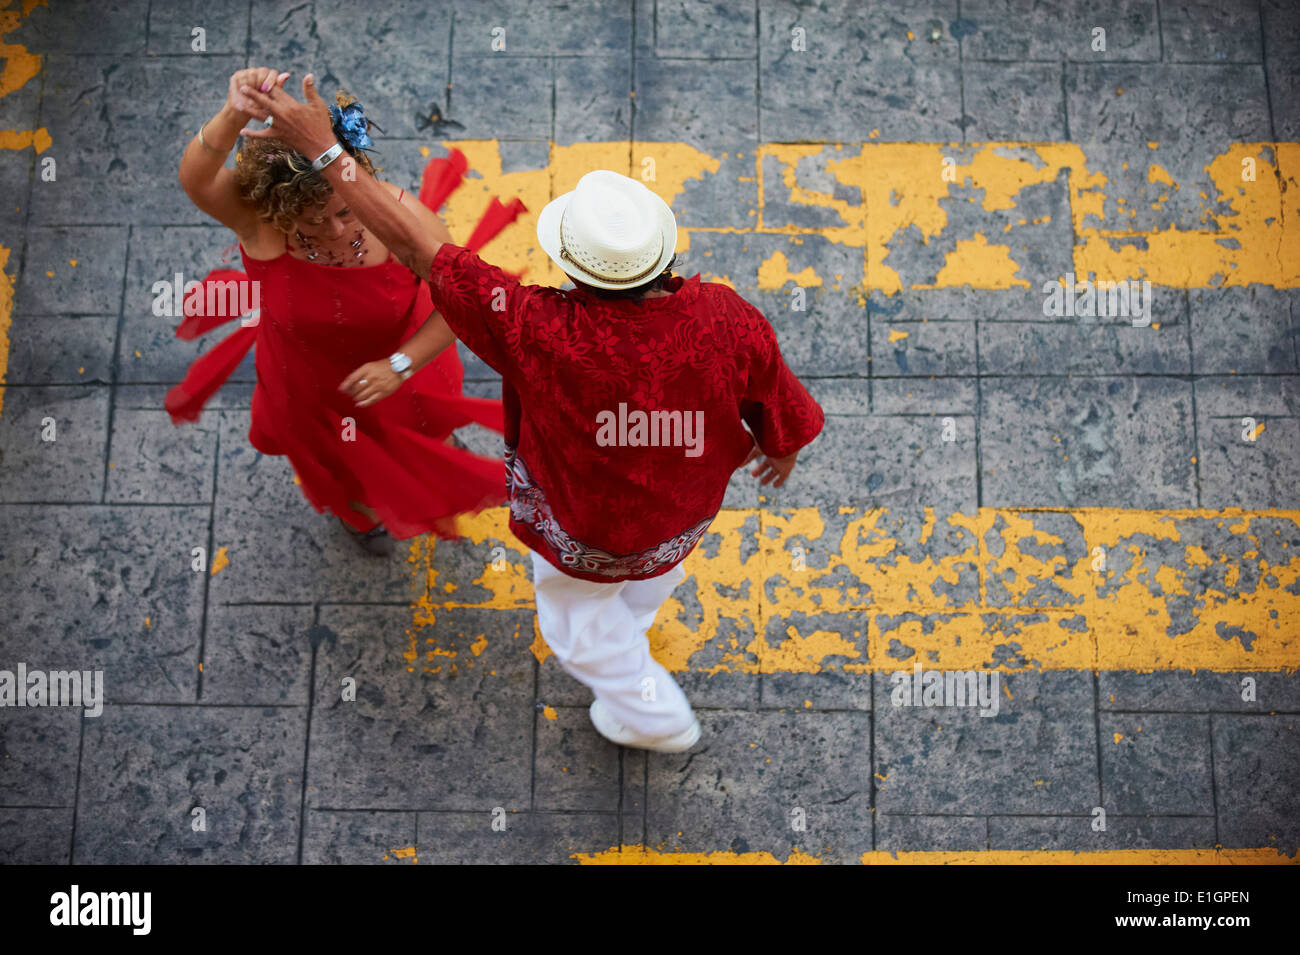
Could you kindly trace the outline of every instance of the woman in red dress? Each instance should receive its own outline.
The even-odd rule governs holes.
[[[166,400],[174,423],[197,420],[204,404],[232,372],[255,341],[257,381],[252,400],[251,444],[262,453],[288,456],[306,498],[318,511],[334,513],[368,552],[389,554],[394,541],[425,533],[456,537],[455,515],[505,502],[503,460],[473,454],[448,442],[454,429],[472,423],[503,431],[501,402],[462,396],[463,371],[450,329],[433,307],[425,282],[391,257],[388,249],[359,223],[308,158],[271,139],[245,139],[233,173],[223,163],[250,119],[239,86],[268,89],[288,76],[256,67],[232,75],[226,104],[185,148],[179,179],[196,206],[235,232],[246,272],[215,271],[186,297],[185,318],[177,334],[188,339],[238,316],[206,314],[223,282],[256,283],[242,290],[261,307],[232,334],[198,359]],[[333,116],[348,159],[373,172],[366,153],[368,124],[356,103],[341,92]],[[384,186],[444,242],[452,239],[434,211],[392,184]]]

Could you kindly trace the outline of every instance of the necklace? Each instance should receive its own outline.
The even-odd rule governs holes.
[[[306,260],[314,263],[319,261],[323,255],[327,265],[339,267],[358,264],[364,259],[368,248],[363,243],[364,229],[358,229],[353,240],[348,243],[348,248],[352,250],[351,257],[353,261],[348,263],[346,253],[337,253],[333,248],[319,246],[314,238],[296,231],[297,240]]]

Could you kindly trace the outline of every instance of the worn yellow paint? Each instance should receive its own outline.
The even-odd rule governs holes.
[[[392,849],[390,853],[386,853],[381,857],[381,861],[388,861],[390,858],[400,860],[410,859],[412,864],[418,864],[418,859],[415,846]]]
[[[1260,671],[1300,669],[1300,550],[1284,544],[1300,534],[1300,510],[981,509],[973,514],[812,507],[787,510],[723,510],[684,565],[688,578],[665,603],[649,636],[654,656],[673,673],[891,672],[919,661],[931,668],[1019,671],[1075,669]],[[439,611],[462,607],[513,610],[533,608],[526,552],[508,531],[505,507],[461,520],[465,540],[452,545],[446,572],[463,572],[468,554],[483,555],[482,572],[450,594],[441,586],[437,542],[423,538],[411,547],[420,590],[415,606],[411,643],[426,636],[436,646],[463,647],[475,637],[432,625]],[[550,655],[534,624],[531,652],[543,663]],[[495,570],[488,555],[497,545],[513,556]]]
[[[891,329],[888,336],[890,343],[896,343],[909,337],[910,333],[901,330]]]
[[[44,127],[36,130],[17,131],[11,130],[0,130],[0,149],[15,150],[34,148],[38,154],[43,152],[52,145],[52,138]]]
[[[223,546],[218,549],[211,566],[210,575],[214,576],[220,571],[229,565],[230,561],[227,555],[227,548]]]
[[[0,58],[4,63],[0,70],[0,97],[4,97],[21,88],[39,73],[42,61],[40,55],[28,52],[23,45],[4,42],[5,37],[16,29],[36,6],[46,6],[45,0],[22,0],[21,9],[16,9],[14,0],[6,0],[0,10]]]
[[[548,705],[543,708],[543,717],[549,721],[554,721],[558,719],[558,714],[554,707]]]
[[[45,6],[45,0],[23,0],[20,7],[12,0],[4,0],[0,5],[0,61],[4,62],[0,70],[0,99],[20,89],[39,74],[42,63],[40,55],[28,52],[23,45],[5,42],[7,35],[14,31],[36,6]],[[14,297],[13,278],[5,270],[10,258],[10,249],[0,243],[0,415],[3,411]],[[34,147],[38,153],[45,151],[52,143],[49,133],[43,128],[32,131],[0,130],[0,150],[18,150]]]
[[[788,259],[783,251],[777,250],[759,265],[757,275],[759,289],[780,290],[791,281],[803,288],[822,286],[823,282],[810,265],[796,274],[790,271]]]
[[[1064,179],[1077,243],[1073,251],[1074,272],[1104,280],[1147,279],[1154,284],[1179,288],[1264,284],[1287,288],[1300,285],[1300,143],[1237,143],[1216,155],[1207,149],[1205,161],[1215,194],[1204,199],[1203,229],[1189,230],[1177,223],[1143,229],[1133,227],[1135,213],[1119,197],[1108,214],[1107,175],[1079,144],[998,142],[971,144],[867,143],[762,144],[754,156],[754,176],[740,176],[742,190],[756,191],[757,212],[749,226],[695,225],[679,227],[677,251],[689,250],[692,234],[713,232],[798,237],[815,234],[830,242],[863,250],[859,269],[842,276],[862,301],[864,291],[967,286],[980,289],[1006,289],[1030,284],[1019,274],[1026,247],[1034,244],[1033,234],[1015,232],[1041,224],[1044,218],[1004,225],[997,215],[1015,208],[1025,188]],[[454,235],[467,234],[491,195],[519,196],[528,208],[519,228],[509,230],[491,247],[494,261],[513,270],[527,269],[530,281],[557,285],[564,280],[535,242],[536,216],[548,199],[572,188],[582,173],[604,167],[640,178],[671,205],[692,179],[706,182],[721,170],[720,158],[682,143],[638,143],[630,153],[626,143],[551,144],[546,168],[503,171],[497,141],[447,141],[466,152],[474,177],[447,202],[446,217]],[[933,285],[908,282],[886,262],[892,246],[907,233],[923,242],[950,241],[953,245]],[[764,220],[765,201],[775,197],[785,203],[821,207],[837,214],[838,224],[813,227],[777,226]],[[792,279],[813,286],[827,280],[813,265],[794,275],[765,248],[766,257],[754,278],[734,282],[739,290],[779,288]],[[961,235],[955,232],[945,205],[963,198],[990,214],[988,224]],[[817,160],[843,189],[836,195],[800,182],[800,162]],[[1171,189],[1181,188],[1160,166],[1149,167],[1148,180]],[[1022,241],[995,245],[985,235],[991,227]],[[1255,159],[1256,180],[1242,182],[1242,159]]]
[[[959,852],[947,851],[868,851],[858,860],[865,865],[1201,865],[1293,865],[1300,862],[1300,857],[1285,855],[1273,849],[1215,849],[1061,851],[1057,850],[1024,851],[1000,850]],[[585,865],[820,865],[817,856],[794,849],[784,862],[769,852],[700,852],[670,851],[630,845],[592,853],[575,853],[570,857]]]

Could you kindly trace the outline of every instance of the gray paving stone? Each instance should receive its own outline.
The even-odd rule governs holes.
[[[805,28],[808,51],[824,57],[839,53],[848,65],[867,60],[934,63],[957,60],[958,38],[953,26],[958,19],[957,0],[919,0],[905,4],[887,3],[863,3],[858,0],[827,0],[814,6],[785,0],[759,0],[763,61],[774,60],[787,51],[792,53],[793,27]],[[940,38],[932,43],[929,30],[934,26],[940,29]]]
[[[98,502],[102,492],[109,397],[107,388],[91,386],[5,388],[4,414],[0,419],[0,501]],[[45,440],[43,435],[52,433],[53,440]],[[52,420],[53,432],[46,430]]]
[[[1104,805],[1124,814],[1211,814],[1213,806],[1208,718],[1200,715],[1102,713],[1098,719]]]
[[[345,88],[358,99],[367,115],[382,128],[371,131],[380,157],[386,157],[391,147],[378,141],[386,138],[435,135],[428,122],[435,104],[445,117],[447,108],[448,46],[452,21],[451,5],[413,0],[394,0],[361,8],[278,0],[251,4],[250,65],[269,66],[292,73],[285,86],[300,98],[302,77],[312,72],[322,96],[330,102],[337,89]]]
[[[580,142],[601,142],[629,140],[634,101],[631,92],[632,72],[625,56],[576,57],[554,59],[554,84],[555,102],[553,140],[558,146]]]
[[[166,396],[172,386],[165,384],[118,384],[115,389],[115,412],[122,410],[164,410]],[[210,399],[204,413],[213,412],[214,418],[202,418],[199,423],[203,428],[216,421],[215,413],[225,410],[250,411],[254,383],[248,382],[229,382]]]
[[[83,864],[202,863],[284,864],[296,861],[302,786],[301,779],[306,713],[299,708],[179,707],[120,706],[106,709],[104,716],[87,727],[78,804],[75,862]],[[193,808],[205,809],[206,831],[193,831]]]
[[[767,646],[776,647],[789,638],[791,630],[804,638],[819,631],[837,634],[857,649],[857,654],[828,654],[820,660],[821,671],[812,673],[778,671],[763,673],[760,704],[764,708],[788,708],[796,710],[852,709],[870,712],[872,708],[872,688],[870,674],[844,671],[844,663],[859,665],[869,662],[868,645],[868,615],[860,611],[809,614],[795,611],[768,621],[765,636]]]
[[[983,382],[983,412],[981,419],[982,503],[987,506],[1070,506],[1185,507],[1194,506],[1191,390],[1188,382],[1157,378],[1091,378],[1087,379],[998,379]],[[1137,446],[1146,449],[1141,456],[1130,452]]]
[[[1250,416],[1255,422],[1253,428],[1241,418],[1210,418],[1198,415],[1198,464],[1200,476],[1200,504],[1209,507],[1239,506],[1253,508],[1279,507],[1294,508],[1300,496],[1297,485],[1300,480],[1300,418]],[[1256,433],[1255,441],[1243,440],[1243,434]]]
[[[218,54],[246,54],[249,37],[249,4],[241,0],[216,6],[205,0],[170,0],[165,4],[149,5],[147,53],[165,55],[189,54],[195,56]],[[201,36],[203,49],[196,50],[194,46],[198,39],[193,32],[197,26],[205,31]]]
[[[595,733],[586,707],[562,707],[554,710],[555,720],[538,713],[536,720],[536,742],[537,750],[534,783],[534,807],[539,810],[593,810],[614,811],[618,809],[620,798],[619,747]]]
[[[229,606],[215,605],[209,608],[204,647],[202,702],[244,705],[302,705],[308,702],[312,653],[311,634],[314,614],[310,606],[259,605],[251,606]]]
[[[212,269],[244,270],[238,249],[228,248],[237,241],[232,232],[218,226],[198,228],[135,227],[132,232],[131,253],[128,265],[123,323],[118,353],[118,381],[176,383],[183,378],[191,363],[239,326],[236,318],[193,341],[183,341],[174,334],[184,317],[177,314],[155,314],[155,306],[163,312],[175,312],[174,295],[168,306],[167,290],[176,288],[179,273],[182,287],[190,281],[201,281]],[[230,377],[231,382],[255,382],[252,350]],[[168,283],[167,289],[154,289],[161,282]]]
[[[1067,140],[1065,102],[1061,84],[1061,67],[1053,63],[987,63],[972,62],[962,65],[966,140],[976,142],[1005,140],[1014,142],[1035,141],[1057,142]]]
[[[972,511],[975,506],[975,443],[973,419],[955,415],[956,441],[944,441],[942,418],[874,416],[866,432],[854,418],[828,416],[823,432],[799,454],[801,472],[775,494],[781,507],[812,506],[831,498],[847,506],[894,507],[906,505],[934,506],[938,511]]]
[[[646,842],[651,847],[692,851],[770,852],[783,862],[796,847],[830,861],[854,861],[871,848],[871,715],[864,713],[819,713],[710,711],[700,714],[703,733],[701,745],[690,754],[653,754],[650,759]],[[796,811],[802,811],[807,829],[795,830]]]
[[[209,509],[178,507],[63,507],[44,505],[9,505],[0,524],[0,576],[19,582],[7,592],[7,626],[3,637],[6,651],[36,669],[104,670],[103,691],[108,702],[191,702],[195,698],[204,577],[191,568],[191,548],[207,546]]]
[[[499,56],[573,55],[577,56],[626,55],[631,45],[632,14],[631,5],[617,0],[603,0],[577,5],[560,0],[489,0],[480,3],[455,5],[455,31],[453,53],[455,58],[492,53],[493,27],[504,27],[505,50]]]
[[[217,431],[215,421],[177,428],[165,411],[147,411],[115,409],[111,450],[113,465],[109,470],[106,500],[112,502],[187,504],[206,503],[212,500]]]
[[[636,111],[633,132],[637,141],[685,142],[705,150],[758,141],[757,72],[755,63],[748,60],[663,59],[638,59],[635,64]]]
[[[419,817],[419,837],[418,854],[422,863],[441,864],[532,864],[541,865],[574,864],[578,857],[619,848],[619,818],[615,813],[550,813],[518,811],[503,806],[505,830],[493,830],[490,810],[476,813],[452,812],[420,812]]]
[[[304,821],[303,863],[320,865],[413,864],[418,860],[415,854],[417,825],[416,812],[388,812],[309,810]]]
[[[1194,354],[1194,371],[1198,374],[1294,374],[1298,371],[1296,347],[1300,332],[1292,313],[1290,296],[1288,291],[1251,285],[1247,288],[1217,289],[1195,289],[1190,292],[1190,312]]]
[[[1300,415],[1300,376],[1262,376],[1230,375],[1198,377],[1195,381],[1198,419],[1203,420],[1209,418],[1253,416],[1258,417],[1288,417]]]
[[[961,141],[959,73],[956,63],[901,66],[891,62],[865,63],[842,79],[839,94],[829,98],[835,82],[826,75],[826,60],[810,60],[810,53],[794,53],[771,65],[764,59],[761,70],[760,127],[765,141],[860,141],[878,129],[877,141]],[[809,101],[825,103],[827,108],[815,113],[806,109]]]
[[[31,202],[33,221],[54,225],[122,223],[147,224],[199,223],[205,218],[176,185],[176,169],[184,148],[200,126],[224,101],[228,79],[245,58],[219,55],[124,59],[119,56],[69,56],[58,54],[45,57],[41,124],[48,128],[55,144],[46,154],[57,158],[57,180],[34,187]],[[138,42],[143,42],[142,18],[135,25]]]
[[[1221,716],[1211,716],[1214,752],[1214,778],[1217,801],[1219,839],[1225,847],[1277,848],[1294,858],[1300,839],[1300,810],[1295,782],[1300,774],[1300,740],[1294,715],[1259,715]]]
[[[1045,60],[1092,61],[1135,60],[1156,61],[1160,59],[1160,12],[1157,0],[1103,0],[1082,5],[1042,5],[1029,0],[963,0],[961,16],[970,23],[971,34],[962,40],[963,56],[968,60]],[[1094,28],[1105,29],[1105,51],[1093,50]]]
[[[973,323],[928,321],[914,322],[887,321],[873,315],[871,322],[872,375],[949,377],[976,374],[976,333]]]
[[[54,809],[25,808],[21,809],[0,809],[0,863],[8,865],[66,865],[70,859],[72,827],[72,808]]]
[[[116,315],[121,305],[121,278],[126,255],[127,229],[122,227],[45,228],[37,226],[28,232],[26,263],[14,306],[18,311],[38,315]]]
[[[39,316],[15,315],[10,329],[10,350],[6,381],[11,384],[73,384],[90,383],[107,384],[111,382],[118,317],[114,315],[69,317],[45,315]]]
[[[1155,711],[1267,713],[1273,711],[1300,711],[1300,677],[1283,672],[1227,673],[1199,670],[1145,673],[1130,671],[1102,671],[1099,675],[1099,702],[1102,710],[1135,711]],[[1250,702],[1242,700],[1245,680],[1253,681],[1255,700]],[[1292,541],[1291,547],[1300,545],[1300,541]]]
[[[1149,141],[1159,142],[1162,148],[1178,146],[1188,150],[1203,149],[1208,142],[1220,147],[1229,142],[1269,140],[1268,106],[1263,71],[1257,66],[1082,64],[1067,65],[1065,82],[1071,137],[1084,144],[1107,143],[1142,145]],[[1177,98],[1167,95],[1172,88],[1181,91]]]
[[[1050,374],[1110,375],[1121,374],[1186,374],[1190,372],[1190,347],[1186,324],[1169,324],[1156,319],[1149,327],[1134,327],[1130,324],[1089,322],[1062,319],[1055,322],[990,322],[981,324],[978,331],[980,370],[983,374],[1018,376]]]
[[[401,547],[391,558],[376,557],[361,550],[333,516],[318,514],[294,484],[292,468],[287,458],[262,455],[248,442],[249,414],[239,411],[219,412],[220,437],[213,547],[226,548],[229,566],[212,577],[211,598],[221,603],[259,601],[296,602],[410,601],[414,591],[416,570]]]
[[[898,852],[927,851],[981,851],[987,847],[987,824],[984,816],[936,815],[904,815],[878,812],[876,819],[876,848],[881,851]]]
[[[92,0],[71,0],[53,7],[35,5],[8,42],[20,42],[33,51],[56,53],[130,54],[144,52],[144,29],[150,5],[146,0],[109,0],[103,3]]]
[[[871,381],[873,413],[884,415],[936,415],[941,416],[974,415],[977,410],[977,386],[974,378],[878,378]]]
[[[855,296],[847,289],[861,277],[861,252],[835,245],[818,236],[793,237],[692,232],[690,249],[680,273],[686,276],[701,274],[704,281],[729,280],[740,296],[764,314],[775,331],[785,361],[798,376],[861,376],[868,373],[870,350],[868,322]],[[800,302],[795,282],[787,281],[780,290],[759,289],[758,269],[763,262],[773,260],[777,253],[784,254],[789,272],[798,275],[811,266],[822,283],[805,288]]]
[[[652,41],[655,54],[661,57],[703,58],[715,61],[720,58],[753,58],[756,54],[757,7],[711,3],[700,0],[655,0],[646,6],[653,8]]]
[[[993,850],[1101,851],[1167,849],[1214,849],[1216,844],[1213,816],[1130,816],[1107,811],[1105,831],[1093,831],[1094,818],[1090,812],[1084,815],[1063,817],[1017,816],[990,816],[989,821],[989,848]]]
[[[464,130],[457,130],[457,138],[547,140],[553,132],[552,116],[554,76],[551,61],[545,57],[522,57],[488,53],[477,56],[457,56],[453,65],[453,81],[450,116],[463,124]]]
[[[0,803],[10,807],[48,806],[70,808],[76,785],[78,753],[84,709],[70,706],[22,707],[5,707],[0,726]],[[77,660],[59,659],[45,653],[39,658],[29,658],[24,653],[32,648],[21,645],[9,632],[4,637],[4,668],[16,676],[18,662],[26,663],[29,673],[33,670],[50,670],[82,669]]]
[[[1300,100],[1300,57],[1296,52],[1300,44],[1300,9],[1286,0],[1260,0],[1259,11],[1262,27],[1264,55],[1270,93],[1274,134],[1279,140],[1294,141],[1300,138],[1300,113],[1293,105]]]
[[[439,613],[440,625],[454,632],[485,634],[489,645],[474,657],[466,644],[440,673],[425,673],[416,640],[406,635],[413,619],[409,607],[322,607],[315,672],[315,700],[312,715],[308,803],[314,807],[337,809],[446,809],[481,812],[484,821],[496,805],[508,811],[529,808],[533,743],[533,665],[531,657],[504,635],[526,620],[524,612],[462,610]],[[356,701],[342,701],[343,678],[356,679]]]
[[[1171,62],[1191,62],[1202,63],[1220,61],[1245,62],[1261,62],[1261,12],[1255,5],[1212,2],[1205,0],[1175,0],[1160,5],[1160,25],[1164,60]]]
[[[802,382],[827,415],[848,415],[860,416],[870,413],[870,380],[864,377],[844,378],[820,378],[802,377]]]
[[[998,716],[981,717],[977,708],[930,708],[893,706],[889,673],[876,673],[875,717],[877,721],[875,771],[878,780],[876,806],[879,812],[979,814],[995,811],[1023,813],[1085,812],[1099,803],[1091,679],[1088,673],[1062,671],[1003,675],[1002,684],[1011,691],[1011,699],[1002,696]]]

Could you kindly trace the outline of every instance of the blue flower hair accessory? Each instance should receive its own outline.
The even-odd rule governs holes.
[[[368,132],[371,122],[366,118],[360,103],[354,103],[345,107],[334,105],[329,106],[334,132],[346,143],[356,149],[367,149],[373,146],[373,141]]]

